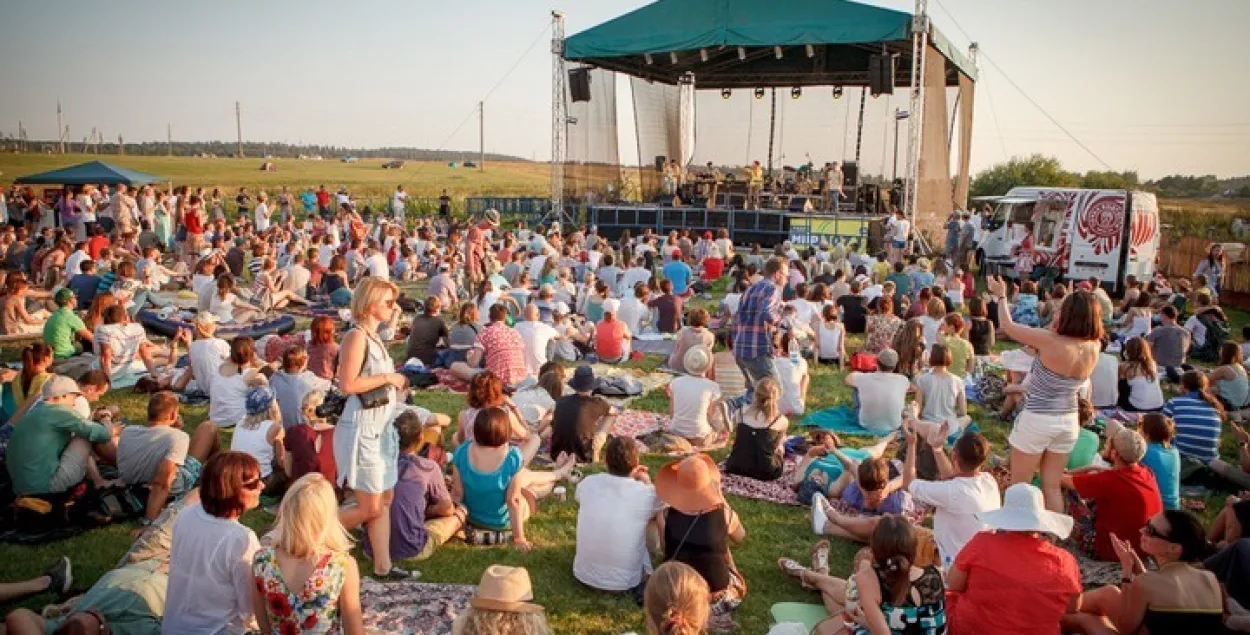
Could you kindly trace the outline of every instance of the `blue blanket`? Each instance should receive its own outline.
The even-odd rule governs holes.
[[[812,413],[803,419],[800,426],[813,426],[833,432],[841,436],[867,436],[876,437],[885,436],[889,432],[879,433],[868,430],[859,425],[857,413],[848,405],[844,404]]]

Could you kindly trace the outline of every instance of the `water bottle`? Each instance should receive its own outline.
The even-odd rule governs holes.
[[[800,358],[800,347],[797,341],[797,339],[792,336],[788,345],[788,350],[790,362],[796,366],[799,364]]]

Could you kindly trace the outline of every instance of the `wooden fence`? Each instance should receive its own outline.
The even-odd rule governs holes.
[[[1206,257],[1211,246],[1218,242],[1193,236],[1175,237],[1165,232],[1162,237],[1159,249],[1159,270],[1169,278],[1191,279],[1201,260]],[[1242,308],[1250,308],[1250,252],[1245,244],[1233,242],[1220,242],[1224,247],[1227,265],[1224,271],[1222,285],[1221,304]]]

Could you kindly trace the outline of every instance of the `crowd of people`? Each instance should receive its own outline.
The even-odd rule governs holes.
[[[140,499],[138,539],[126,559],[55,620],[18,610],[5,621],[13,633],[135,628],[135,632],[362,632],[361,573],[349,550],[358,538],[376,580],[414,580],[402,563],[428,559],[450,540],[531,550],[537,540],[528,526],[546,498],[572,496],[579,506],[573,577],[591,590],[630,594],[642,604],[649,633],[678,635],[728,627],[749,586],[732,553],[750,529],[722,493],[721,473],[785,483],[810,510],[811,566],[783,556],[777,564],[828,608],[819,633],[1173,632],[1177,624],[1245,627],[1250,548],[1241,536],[1250,501],[1234,495],[1208,529],[1181,504],[1181,483],[1223,481],[1250,488],[1250,435],[1228,418],[1250,404],[1250,381],[1213,287],[1199,276],[1194,287],[1131,280],[1118,304],[1095,278],[1039,290],[1036,281],[977,280],[963,244],[971,221],[952,218],[951,259],[908,255],[906,218],[895,219],[884,251],[868,255],[853,245],[737,247],[724,230],[604,238],[592,227],[505,227],[494,212],[472,221],[402,217],[402,188],[390,216],[367,217],[321,188],[298,214],[295,195],[238,192],[239,219],[220,215],[220,193],[85,188],[57,202],[60,229],[19,222],[0,231],[5,260],[2,329],[34,338],[5,380],[5,470],[18,500],[61,502],[91,492],[121,490]],[[612,365],[639,358],[647,341],[665,341],[670,412],[661,434],[688,455],[649,473],[635,439],[612,434],[621,410],[595,393],[601,382],[590,362]],[[488,567],[469,608],[456,618],[456,633],[550,633],[525,568]],[[881,440],[859,448],[822,429],[800,437],[792,427],[810,413],[808,391],[817,365],[845,368],[855,423]],[[217,338],[222,326],[262,322],[286,306],[340,308],[273,350],[248,336]],[[413,369],[440,369],[467,388],[465,408],[453,417],[429,411],[411,385]],[[136,315],[163,307],[170,292],[194,295],[191,323],[165,342],[151,341]],[[140,376],[149,394],[145,424],[122,425],[118,411],[95,404],[103,394]],[[968,414],[972,395],[1011,424],[1006,447],[993,448]],[[1086,589],[1077,558],[1121,564],[1122,585]],[[260,537],[238,520],[265,497],[280,500],[273,529]],[[866,546],[844,577],[829,570],[830,537]],[[68,588],[68,562],[61,563],[12,594]],[[178,405],[194,397],[208,400],[208,420],[185,431]],[[744,394],[726,394],[719,358],[732,361],[745,382]],[[1225,422],[1242,447],[1233,461],[1219,455]],[[396,283],[429,281],[423,298],[408,298]],[[1019,344],[1012,357],[996,354],[1001,339]],[[728,448],[722,467],[705,450]]]

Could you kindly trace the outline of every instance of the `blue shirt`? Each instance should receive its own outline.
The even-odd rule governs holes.
[[[509,529],[511,524],[510,514],[507,504],[507,493],[511,480],[524,466],[523,456],[517,447],[511,445],[505,458],[497,469],[491,473],[480,472],[471,466],[469,455],[470,444],[474,441],[466,441],[457,448],[452,457],[452,462],[459,476],[464,492],[464,503],[468,511],[468,519],[471,524],[485,529],[500,530]]]
[[[673,286],[672,292],[677,295],[683,294],[687,291],[692,274],[691,268],[685,263],[678,260],[674,260],[664,265],[662,270],[665,278],[671,281]]]
[[[1154,473],[1164,508],[1168,510],[1180,510],[1179,499],[1179,479],[1180,457],[1178,450],[1174,447],[1165,448],[1157,443],[1149,443],[1144,459],[1140,461]]]
[[[100,277],[93,274],[77,274],[68,282],[68,287],[74,292],[79,310],[85,310],[89,308],[98,292],[98,287],[100,283]]]
[[[772,337],[769,327],[778,323],[780,319],[781,291],[770,279],[765,278],[751,286],[742,296],[738,310],[733,321],[733,350],[735,358],[746,361],[773,354]]]
[[[1221,419],[1218,412],[1195,392],[1175,397],[1167,402],[1162,411],[1164,415],[1174,419],[1176,430],[1175,446],[1182,456],[1189,457],[1207,463],[1219,457],[1221,426]]]

